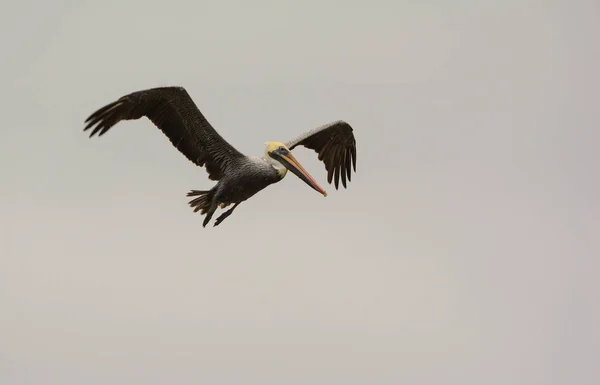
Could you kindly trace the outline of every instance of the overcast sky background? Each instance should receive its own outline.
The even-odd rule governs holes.
[[[600,382],[599,195],[600,5],[594,1],[263,1],[88,1],[4,1],[0,7],[0,41],[2,45],[0,173],[0,379],[1,385],[337,384],[586,385]],[[190,164],[148,120],[121,123],[102,138],[89,139],[82,131],[87,115],[128,92],[162,85],[183,85],[216,129],[244,153],[261,156],[266,140],[285,141],[326,122],[344,118],[354,127],[358,145],[358,169],[346,191],[327,186],[325,169],[311,150],[299,149],[294,154],[329,193],[325,199],[292,174],[241,205],[220,227],[201,228],[202,219],[187,206],[187,191],[212,187],[205,170]]]

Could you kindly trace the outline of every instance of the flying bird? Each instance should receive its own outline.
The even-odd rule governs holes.
[[[217,226],[225,219],[243,202],[268,186],[282,180],[289,170],[312,188],[326,197],[327,193],[304,168],[290,152],[296,147],[302,146],[315,151],[325,166],[328,184],[334,183],[338,191],[340,179],[344,189],[351,178],[351,171],[356,172],[356,143],[352,127],[343,120],[334,121],[311,130],[290,141],[284,142],[271,141],[265,142],[265,151],[262,157],[246,156],[225,140],[211,125],[198,108],[184,87],[169,86],[146,89],[130,93],[97,110],[86,119],[84,131],[91,129],[90,138],[96,135],[101,136],[121,120],[135,120],[146,117],[167,136],[172,144],[193,163],[206,169],[209,180],[218,181],[210,190],[192,190],[186,195],[194,198],[188,202],[194,210],[205,216],[203,227],[207,225],[217,209],[234,205],[216,219],[213,226]]]

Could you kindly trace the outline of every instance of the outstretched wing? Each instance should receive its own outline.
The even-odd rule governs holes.
[[[341,176],[342,185],[346,188],[346,180],[350,181],[352,168],[356,173],[356,143],[352,127],[346,122],[342,120],[338,120],[316,128],[307,132],[295,139],[286,143],[286,146],[291,150],[296,146],[300,145],[318,152],[318,159],[324,162],[328,174],[327,179],[330,184],[334,181],[336,190],[338,189],[340,177]]]
[[[145,116],[168,137],[172,144],[192,162],[201,167],[205,166],[211,180],[219,180],[230,167],[234,166],[237,160],[245,156],[221,137],[202,114],[184,88],[180,87],[158,87],[130,93],[99,109],[87,118],[85,131],[93,127],[90,137],[96,135],[101,136],[121,120],[134,120]]]

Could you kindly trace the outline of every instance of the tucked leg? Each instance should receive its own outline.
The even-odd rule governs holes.
[[[231,215],[231,214],[234,210],[240,203],[235,203],[234,206],[225,212],[217,218],[214,224],[214,226],[218,226],[221,222],[229,216]]]
[[[217,204],[213,201],[210,206],[206,214],[206,216],[203,222],[203,227],[207,227],[206,226],[211,219],[213,215],[217,208]]]

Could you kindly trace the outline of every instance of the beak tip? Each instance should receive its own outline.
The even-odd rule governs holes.
[[[323,196],[326,197],[327,197],[327,192],[323,192]]]

